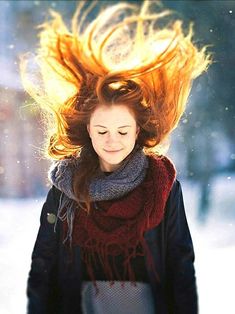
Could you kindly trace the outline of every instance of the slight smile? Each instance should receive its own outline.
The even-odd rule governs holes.
[[[110,151],[104,150],[109,153],[113,153],[121,151],[122,150]]]

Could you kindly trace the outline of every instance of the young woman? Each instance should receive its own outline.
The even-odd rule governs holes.
[[[144,1],[140,8],[137,4],[120,2],[106,7],[82,30],[88,15],[97,3],[92,1],[88,7],[84,1],[79,3],[72,20],[71,32],[65,25],[59,13],[51,11],[52,19],[41,26],[40,44],[36,57],[42,84],[32,85],[32,80],[27,75],[32,73],[28,67],[27,57],[21,59],[21,71],[25,88],[46,112],[48,131],[47,153],[54,161],[49,171],[49,178],[52,184],[41,212],[40,226],[32,254],[32,261],[27,284],[28,314],[44,313],[67,314],[89,313],[182,314],[197,314],[198,303],[194,261],[194,249],[185,213],[182,191],[173,162],[162,153],[170,133],[177,125],[184,110],[193,80],[205,70],[212,61],[204,46],[200,51],[192,42],[192,23],[186,36],[183,32],[181,20],[177,20],[160,29],[159,24],[172,13],[168,10],[161,10],[158,1]]]

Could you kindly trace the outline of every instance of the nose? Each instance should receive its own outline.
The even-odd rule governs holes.
[[[107,138],[106,139],[106,144],[110,146],[115,145],[115,143],[119,142],[118,141],[118,136],[115,134],[108,134]]]

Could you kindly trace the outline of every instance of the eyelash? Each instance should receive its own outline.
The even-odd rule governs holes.
[[[103,135],[107,133],[108,132],[99,132],[97,133]],[[128,132],[124,133],[119,132],[119,134],[124,136],[124,135],[128,134],[126,133]]]

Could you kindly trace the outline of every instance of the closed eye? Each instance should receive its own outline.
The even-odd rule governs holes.
[[[103,135],[107,133],[108,132],[99,132],[97,133]],[[126,135],[127,133],[128,132],[125,133],[119,132],[120,135]]]

